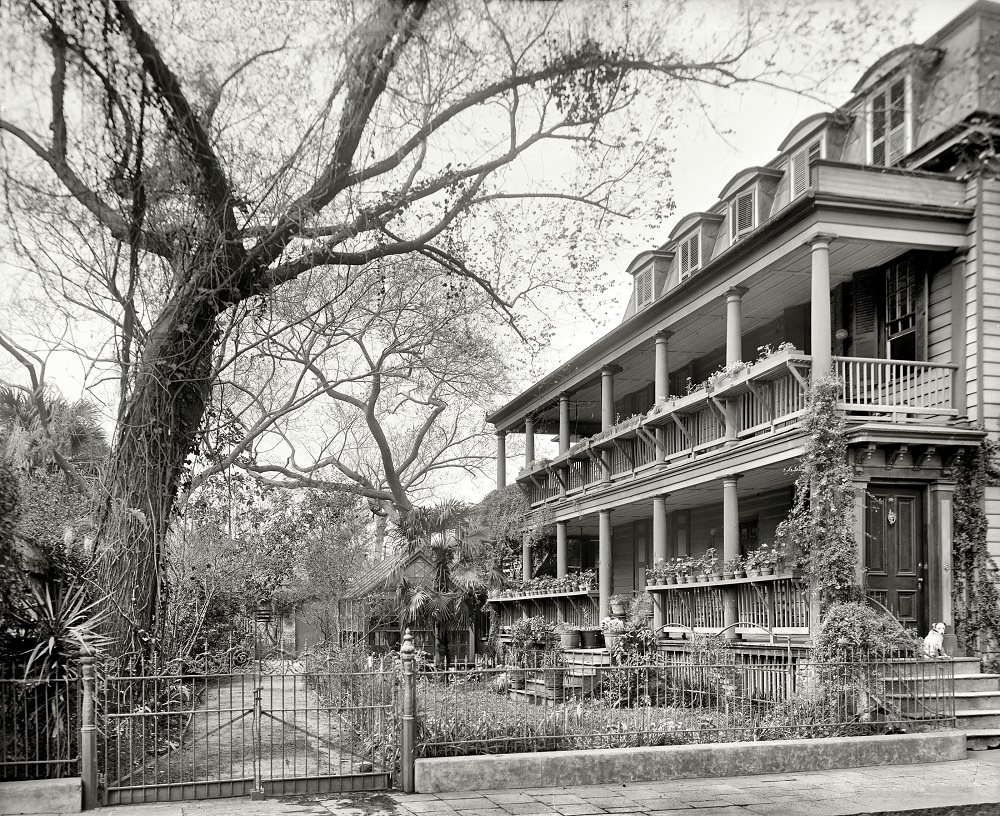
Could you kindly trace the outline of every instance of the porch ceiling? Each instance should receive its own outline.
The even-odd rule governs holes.
[[[738,495],[741,500],[747,500],[761,494],[769,493],[781,488],[791,489],[796,477],[794,473],[788,472],[788,462],[784,462],[759,468],[742,475],[738,483]],[[723,485],[720,479],[684,489],[675,494],[667,494],[666,505],[668,512],[717,505],[721,508],[723,500]],[[652,518],[652,500],[645,499],[625,504],[615,504],[612,513],[612,524],[615,525]],[[568,522],[570,536],[579,534],[596,536],[598,532],[598,513],[590,513],[574,519],[566,519],[564,512],[556,516]]]
[[[746,290],[742,305],[743,333],[751,332],[779,316],[787,308],[809,302],[811,292],[811,260],[809,247],[801,244],[741,284]],[[674,333],[668,341],[670,369],[674,370],[726,343],[726,306],[724,298],[716,299],[673,320],[667,317],[662,325]],[[875,242],[865,239],[838,238],[830,246],[831,286],[850,280],[856,272],[885,264],[913,247],[910,243]],[[614,362],[623,369],[615,378],[615,394],[619,397],[645,386],[654,380],[655,344],[650,340],[638,345],[618,357]],[[600,371],[573,390],[570,399],[571,433],[585,437],[600,430],[601,396]],[[558,400],[534,413],[536,433],[557,433],[559,418]]]

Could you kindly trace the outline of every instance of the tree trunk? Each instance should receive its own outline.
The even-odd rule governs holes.
[[[100,577],[108,593],[103,629],[113,640],[112,652],[118,656],[145,656],[155,651],[160,634],[159,611],[165,603],[167,589],[162,583],[164,572],[164,543],[178,491],[188,466],[188,457],[197,453],[199,431],[211,390],[212,359],[218,303],[196,281],[184,287],[170,300],[148,336],[121,416],[97,517],[97,541]]]

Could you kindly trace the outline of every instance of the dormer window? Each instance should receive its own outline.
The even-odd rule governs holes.
[[[696,230],[692,235],[684,239],[680,243],[679,251],[680,263],[680,279],[683,280],[691,276],[691,274],[700,268],[701,264],[701,255],[700,248],[701,230]]]
[[[897,164],[911,149],[909,88],[909,76],[903,76],[895,79],[879,88],[869,100],[869,159],[871,164],[888,167]]]
[[[822,139],[817,139],[792,154],[789,164],[791,198],[793,199],[803,194],[813,184],[812,173],[812,167],[822,156]]]
[[[738,195],[731,201],[729,214],[730,222],[730,235],[731,243],[735,243],[739,238],[752,231],[755,227],[755,188]]]
[[[634,278],[635,282],[635,311],[637,312],[645,308],[651,304],[653,300],[653,267],[651,263],[650,265],[636,273]]]

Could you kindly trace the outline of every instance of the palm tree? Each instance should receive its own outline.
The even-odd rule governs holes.
[[[73,476],[70,470],[89,476],[94,475],[108,455],[107,437],[100,421],[100,412],[95,404],[87,400],[70,401],[57,394],[47,393],[37,400],[35,394],[3,386],[0,390],[0,458],[17,471],[30,475],[44,474],[62,470]]]
[[[492,558],[489,549],[480,541],[465,537],[463,533],[469,520],[470,508],[463,503],[450,500],[431,507],[417,507],[400,522],[397,532],[410,552],[422,551],[431,566],[430,582],[424,583],[402,578],[396,588],[396,598],[401,626],[430,625],[434,633],[434,656],[436,666],[441,667],[447,654],[449,629],[457,625],[466,625],[481,596],[491,585],[502,577]]]

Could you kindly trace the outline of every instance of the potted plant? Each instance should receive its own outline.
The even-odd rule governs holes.
[[[691,576],[693,565],[693,559],[689,557],[679,557],[675,559],[675,569],[678,583],[689,583],[691,580]]]
[[[738,565],[738,558],[725,561],[722,568],[722,577],[726,580],[731,580],[735,578]]]
[[[610,597],[609,604],[612,615],[623,617],[626,613],[627,608],[631,600],[631,595],[625,594],[615,594]]]
[[[555,628],[555,632],[560,638],[560,645],[562,649],[573,649],[580,648],[581,637],[581,633],[579,629],[562,620]]]
[[[655,586],[658,582],[658,578],[656,570],[654,567],[647,567],[645,571],[646,583],[647,587]]]
[[[737,556],[734,560],[734,574],[735,578],[746,578],[746,568],[745,559],[741,556]]]
[[[544,684],[547,697],[554,701],[562,701],[564,694],[564,670],[559,652],[550,651],[543,654],[542,659],[542,671]]]
[[[760,576],[760,567],[758,550],[748,552],[744,560],[747,577],[751,578]]]
[[[577,574],[578,584],[581,590],[590,592],[596,580],[596,572],[592,569],[586,569]]]
[[[778,551],[776,547],[768,547],[765,545],[759,549],[758,561],[762,575],[773,575],[781,559]]]
[[[613,651],[615,650],[621,637],[626,631],[626,623],[622,618],[608,616],[602,620],[602,627],[606,649]]]
[[[709,580],[718,580],[722,577],[718,570],[718,566],[719,560],[716,554],[716,548],[710,546],[700,560],[700,568],[705,577]]]
[[[585,649],[591,649],[600,648],[602,644],[601,637],[601,629],[594,627],[594,608],[590,604],[584,611],[582,616],[581,637],[581,647]]]

